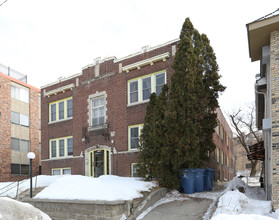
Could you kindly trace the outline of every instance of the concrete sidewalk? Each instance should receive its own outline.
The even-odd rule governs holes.
[[[213,202],[213,201],[209,199],[199,198],[189,198],[188,200],[178,201],[169,202],[156,207],[147,214],[143,219],[144,220],[194,220],[198,220],[202,219],[202,218],[207,211],[209,207]]]

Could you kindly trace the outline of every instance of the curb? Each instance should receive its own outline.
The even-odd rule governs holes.
[[[139,205],[134,211],[127,219],[128,220],[134,220],[144,211],[148,208],[156,203],[157,201],[166,196],[166,194],[170,191],[166,188],[160,188],[149,194]]]

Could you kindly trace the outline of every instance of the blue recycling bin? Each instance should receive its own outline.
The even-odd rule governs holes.
[[[192,169],[185,169],[179,172],[181,173],[179,174],[181,181],[180,183],[183,191],[183,193],[188,194],[193,194],[195,191],[195,171]]]
[[[204,174],[205,170],[203,169],[197,168],[199,169],[194,169],[195,173],[195,192],[203,192],[204,190]]]
[[[213,187],[214,175],[215,171],[214,169],[206,168],[204,174],[204,189],[207,191],[211,191]]]

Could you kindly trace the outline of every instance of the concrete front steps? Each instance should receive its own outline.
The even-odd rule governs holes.
[[[30,189],[28,189],[20,193],[16,199],[19,201],[24,201],[29,199],[30,197]],[[33,188],[32,193],[32,197],[36,196],[39,192],[40,192],[46,187],[35,187],[37,188]]]

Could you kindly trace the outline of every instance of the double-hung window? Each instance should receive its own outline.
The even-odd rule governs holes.
[[[15,138],[11,138],[11,149],[16,151],[23,152],[29,152],[29,147],[30,149],[29,142],[28,140],[19,139]]]
[[[166,83],[165,80],[165,73],[160,73],[162,74],[157,74],[156,77],[156,94],[157,96],[161,93],[163,85]]]
[[[129,150],[136,150],[138,149],[140,134],[141,134],[141,130],[143,126],[143,124],[138,125],[130,126],[128,128],[129,144],[128,142]]]
[[[134,177],[139,177],[138,172],[138,164],[136,163],[132,163],[131,166],[131,176]]]
[[[92,126],[93,127],[104,124],[105,122],[105,98],[103,95],[102,97],[98,97],[91,100],[92,112],[91,114],[92,118],[91,124]]]
[[[73,138],[71,137],[64,137],[62,138],[52,139],[49,141],[50,153],[50,158],[60,158],[68,156],[72,156],[73,154]]]
[[[14,100],[15,99],[28,103],[29,103],[29,90],[27,89],[20,88],[12,85],[11,88],[11,96]]]
[[[52,169],[52,175],[71,175],[71,168],[54,168],[56,169]]]
[[[71,119],[73,115],[73,108],[72,97],[56,101],[49,104],[49,122],[53,122],[60,121],[67,119]]]
[[[134,81],[129,83],[130,93],[130,103],[133,103],[138,102],[138,81]]]
[[[163,85],[166,84],[166,73],[165,71],[161,71],[159,72],[147,75],[134,79],[129,80],[128,83],[128,104],[135,104],[148,101],[150,97],[151,93],[156,93],[157,96],[161,93]]]
[[[150,77],[144,78],[142,80],[142,100],[148,100],[151,94],[151,75]]]
[[[25,126],[29,127],[29,116],[24,114],[22,114],[15,112],[12,111],[11,114],[11,122],[14,124]]]

